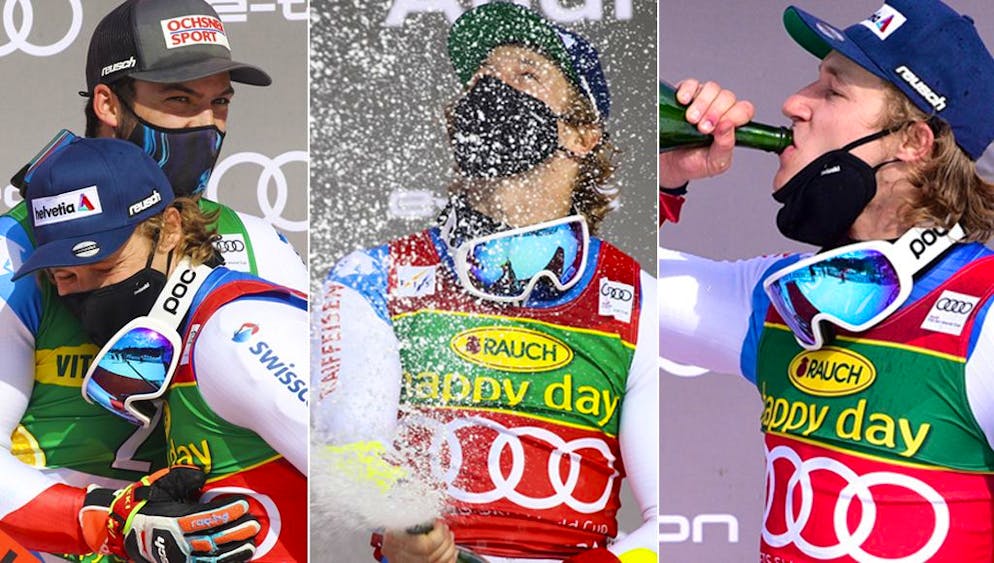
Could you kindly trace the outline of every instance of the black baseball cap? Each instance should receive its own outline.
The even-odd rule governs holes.
[[[125,77],[156,83],[169,83],[195,80],[223,72],[229,72],[231,81],[264,87],[272,83],[270,76],[260,68],[232,60],[226,30],[216,11],[205,0],[127,0],[102,19],[95,28],[89,46],[86,64],[87,90],[80,95],[89,96],[98,83],[111,84]]]

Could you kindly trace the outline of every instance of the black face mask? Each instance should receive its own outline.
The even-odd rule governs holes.
[[[844,240],[853,223],[876,194],[877,186],[875,175],[879,168],[897,160],[890,160],[873,167],[848,151],[897,131],[901,127],[892,127],[856,140],[840,149],[827,152],[810,163],[797,173],[780,189],[773,193],[774,199],[783,205],[777,215],[777,226],[781,233],[788,238],[824,248],[833,247]]]
[[[157,127],[140,118],[131,108],[125,105],[137,122],[128,139],[145,150],[159,165],[169,180],[176,196],[187,196],[199,194],[205,190],[219,154],[225,134],[213,125],[190,128],[178,128],[174,129]]]
[[[69,310],[81,323],[84,330],[93,343],[102,348],[116,333],[130,321],[151,311],[153,305],[166,284],[166,275],[150,267],[155,252],[154,245],[145,268],[126,279],[120,282],[91,291],[69,294],[61,297]],[[170,263],[172,254],[168,256]]]
[[[499,178],[512,176],[530,170],[548,159],[558,148],[558,117],[546,104],[534,97],[520,91],[492,76],[483,76],[454,106],[449,136],[458,168],[465,176],[477,178]]]

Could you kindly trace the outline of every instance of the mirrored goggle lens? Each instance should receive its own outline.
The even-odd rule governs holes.
[[[103,355],[99,357],[84,390],[87,396],[94,402],[117,415],[135,424],[143,424],[126,405],[128,399],[153,399],[162,395],[171,375],[169,371],[175,351],[171,340],[152,328],[134,328],[124,334],[104,350]]]
[[[895,302],[900,292],[899,276],[891,261],[879,251],[862,249],[842,254],[790,271],[769,285],[768,293],[774,306],[797,337],[809,346],[815,344],[815,327],[811,324],[815,316],[820,313],[852,326],[861,326],[869,323]]]
[[[467,254],[469,281],[479,290],[508,295],[517,295],[524,291],[531,280],[543,273],[550,275],[562,286],[566,286],[581,274],[580,267],[583,257],[584,240],[582,226],[579,222],[570,222],[534,231],[474,243]]]

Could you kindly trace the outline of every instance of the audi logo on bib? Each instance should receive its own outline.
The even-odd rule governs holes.
[[[81,29],[83,21],[83,11],[81,0],[63,0],[71,12],[71,22],[68,29],[62,37],[53,43],[45,45],[33,44],[29,38],[35,30],[36,23],[43,24],[54,19],[48,16],[40,17],[36,20],[34,3],[30,0],[4,0],[2,10],[2,23],[4,32],[7,37],[7,43],[0,43],[0,58],[18,50],[32,56],[41,57],[52,56],[63,51],[71,45],[78,35]],[[15,19],[15,8],[20,8],[20,26]],[[43,3],[46,10],[51,9],[52,0],[47,0]]]
[[[242,240],[232,239],[223,239],[223,238],[214,242],[214,246],[220,253],[237,252],[243,252],[246,248],[244,243]]]
[[[587,433],[575,436],[563,435],[552,425],[516,425],[478,416],[466,416],[445,421],[423,415],[409,415],[404,418],[404,431],[412,436],[430,436],[420,453],[429,463],[432,477],[445,483],[449,495],[455,499],[470,504],[485,504],[507,501],[529,510],[559,509],[566,507],[580,514],[594,514],[603,511],[615,493],[619,473],[615,467],[616,454],[603,438]],[[595,530],[603,534],[608,530]],[[607,466],[595,468],[594,464]]]
[[[972,311],[974,307],[973,303],[967,301],[963,301],[947,298],[941,298],[936,303],[935,307],[937,310],[961,314],[966,314]]]

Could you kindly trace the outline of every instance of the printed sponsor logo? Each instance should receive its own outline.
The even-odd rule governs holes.
[[[433,266],[402,266],[397,266],[397,286],[394,293],[399,297],[420,297],[434,294],[436,290],[436,268]]]
[[[979,302],[981,298],[948,290],[944,290],[935,302],[921,325],[923,329],[954,335],[960,335],[967,321]]]
[[[128,69],[136,66],[136,60],[133,55],[129,59],[123,60],[104,67],[101,71],[101,75],[102,77],[117,71]]]
[[[102,213],[97,186],[91,186],[54,196],[39,198],[31,202],[35,227],[83,218]]]
[[[157,189],[153,189],[152,194],[145,198],[131,205],[128,211],[128,216],[132,217],[153,206],[161,202],[163,198]]]
[[[288,363],[282,359],[278,352],[267,342],[260,339],[256,340],[251,340],[259,331],[259,326],[253,323],[243,323],[239,329],[235,331],[232,340],[236,342],[247,344],[249,352],[257,357],[259,363],[276,378],[279,383],[283,385],[303,403],[308,405],[308,387],[306,381],[294,371],[295,365],[292,361]]]
[[[180,307],[180,299],[183,299],[189,292],[189,285],[193,283],[197,277],[196,269],[187,269],[181,272],[178,281],[167,288],[168,296],[163,304],[163,309],[173,315],[177,315]]]
[[[598,311],[599,315],[612,317],[623,322],[630,322],[632,312],[634,305],[634,286],[610,280],[606,278],[601,278],[599,284],[599,292]]]
[[[933,228],[922,231],[921,235],[911,241],[909,247],[916,260],[921,259],[925,252],[941,238],[946,236],[949,231],[944,229],[936,228]],[[930,260],[935,257],[929,256],[928,259]]]
[[[844,35],[836,28],[822,21],[817,21],[816,26],[817,30],[826,36],[836,41],[843,42],[846,40]]]
[[[285,165],[294,162],[306,164],[309,160],[307,151],[290,150],[274,157],[254,152],[243,152],[232,154],[217,164],[211,174],[204,195],[213,200],[225,200],[217,195],[223,178],[229,170],[242,164],[253,164],[262,168],[256,184],[257,201],[263,218],[275,227],[287,232],[302,232],[308,229],[308,219],[294,220],[283,216],[293,195],[301,190],[290,190]],[[239,182],[239,190],[244,186]],[[302,170],[306,171],[306,165]]]
[[[75,256],[82,258],[86,258],[94,256],[100,251],[99,245],[94,241],[83,241],[73,246],[71,250]]]
[[[170,437],[167,459],[170,465],[182,464],[185,465],[194,465],[203,468],[206,473],[210,473],[213,466],[213,459],[209,444],[206,439],[202,439],[198,442],[192,441],[188,443],[177,445]]]
[[[242,271],[249,271],[251,263],[244,235],[237,233],[221,234],[221,238],[214,242],[214,246],[222,255],[227,268]]]
[[[816,351],[804,351],[794,357],[788,368],[788,375],[794,386],[808,394],[826,397],[836,397],[850,395],[868,388],[874,381],[876,377],[875,367],[868,359],[853,351],[828,346]]]
[[[190,355],[192,349],[192,345],[201,327],[201,324],[196,323],[189,328],[187,337],[183,347],[179,364],[182,365],[189,365]]]
[[[860,23],[869,29],[882,40],[886,39],[899,28],[904,24],[906,20],[905,16],[891,6],[885,4],[876,12],[867,19]]]
[[[681,543],[689,540],[693,543],[704,543],[704,532],[706,526],[710,527],[715,534],[719,534],[719,541],[722,525],[725,529],[727,543],[739,543],[739,523],[737,517],[732,514],[724,513],[715,513],[713,514],[701,514],[690,516],[686,516],[678,514],[664,514],[658,516],[657,521],[659,528],[659,543]]]
[[[460,357],[474,364],[504,371],[517,372],[540,372],[553,370],[568,365],[574,357],[573,351],[563,342],[553,337],[534,330],[515,327],[487,326],[465,330],[455,335],[450,341],[450,348]]]
[[[947,106],[945,97],[939,94],[923,81],[911,70],[905,65],[901,65],[895,69],[895,73],[928,102],[937,112],[944,110]]]
[[[230,50],[229,44],[222,20],[206,15],[189,15],[159,21],[167,49],[179,48],[194,45],[220,45]]]
[[[0,45],[0,57],[19,51],[35,57],[45,57],[57,54],[68,48],[74,41],[80,32],[84,18],[81,0],[71,0],[59,3],[39,2],[41,17],[35,19],[35,9],[33,0],[4,0],[3,5],[2,27],[8,41]],[[44,37],[57,37],[57,31],[53,36],[51,27],[52,23],[64,21],[60,14],[56,17],[54,9],[59,4],[68,6],[72,13],[69,27],[65,34],[54,43],[43,45],[32,43],[28,37],[36,31],[35,23],[42,22],[40,35]],[[15,20],[15,12],[19,7],[20,17]]]
[[[155,544],[160,561],[164,561],[168,560],[168,555],[166,549],[165,538],[161,535],[157,535],[154,544]]]
[[[245,342],[253,335],[257,333],[259,329],[258,325],[251,323],[244,323],[234,334],[232,340],[239,343]]]

